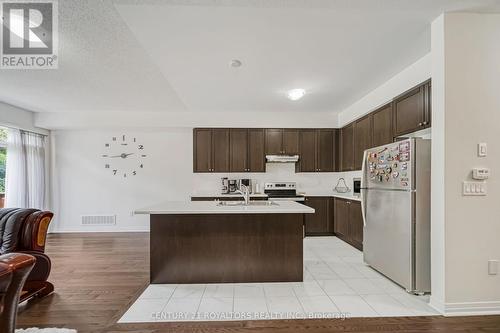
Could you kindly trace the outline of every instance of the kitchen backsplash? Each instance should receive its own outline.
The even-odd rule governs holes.
[[[269,182],[292,181],[297,183],[298,192],[304,192],[309,195],[328,195],[333,193],[333,189],[341,176],[345,179],[348,186],[352,189],[352,179],[361,176],[361,171],[323,173],[295,173],[295,164],[291,163],[268,163],[266,166],[266,173],[237,173],[193,174],[192,195],[212,195],[220,193],[220,182],[221,177],[227,177],[231,179],[251,178],[253,182],[258,182],[262,192],[264,183]]]

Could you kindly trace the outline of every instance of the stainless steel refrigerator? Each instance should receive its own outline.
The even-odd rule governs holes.
[[[363,247],[364,261],[373,268],[403,287],[409,292],[419,294],[431,291],[430,274],[430,198],[431,150],[430,140],[413,138],[366,150],[364,154],[361,189],[362,207],[364,224]]]

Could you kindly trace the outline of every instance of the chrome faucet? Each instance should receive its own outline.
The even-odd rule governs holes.
[[[244,185],[245,184],[240,184],[240,186],[238,190],[236,190],[236,193],[238,193],[242,195],[244,199],[245,203],[245,205],[249,205],[250,197],[250,192],[248,186]]]

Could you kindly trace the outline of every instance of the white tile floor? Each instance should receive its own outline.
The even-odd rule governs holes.
[[[409,295],[400,287],[363,263],[361,252],[335,237],[316,237],[304,239],[304,283],[263,283],[229,284],[167,285],[150,285],[118,322],[122,323],[166,321],[245,320],[249,319],[320,318],[398,316],[438,315],[428,304],[428,296],[417,296]]]

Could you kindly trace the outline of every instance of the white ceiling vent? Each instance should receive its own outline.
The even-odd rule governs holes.
[[[99,225],[103,226],[112,225],[116,225],[116,215],[82,215],[81,220],[81,224],[84,225],[92,225],[94,226]]]

